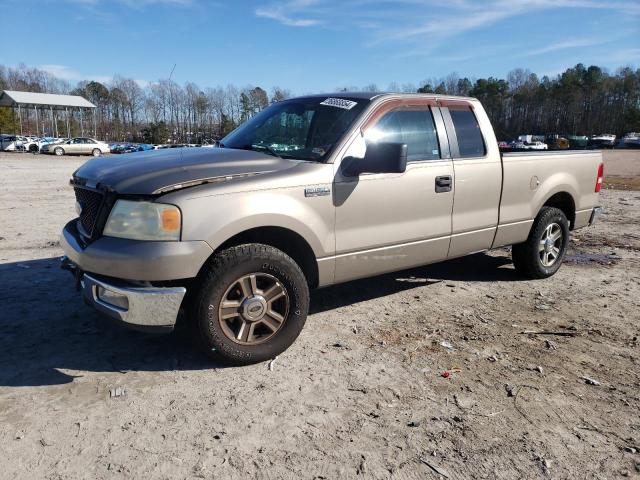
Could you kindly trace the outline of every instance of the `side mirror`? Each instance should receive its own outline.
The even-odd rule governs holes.
[[[357,176],[363,173],[403,173],[406,171],[407,153],[407,144],[380,142],[372,143],[367,146],[364,158],[349,157],[343,158],[343,172],[349,176]]]

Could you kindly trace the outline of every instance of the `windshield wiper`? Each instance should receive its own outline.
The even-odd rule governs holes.
[[[270,147],[266,145],[262,144],[251,144],[249,145],[244,145],[243,149],[256,151],[254,150],[259,149],[263,149],[269,154],[278,158],[283,158],[283,157]]]

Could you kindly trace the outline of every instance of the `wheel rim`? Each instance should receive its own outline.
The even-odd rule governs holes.
[[[543,266],[549,267],[555,264],[560,256],[562,247],[563,237],[562,229],[560,225],[556,223],[551,223],[546,228],[539,242],[539,252],[540,260]]]
[[[223,296],[218,309],[218,319],[223,332],[231,340],[242,345],[253,345],[265,342],[275,335],[282,327],[287,317],[290,303],[287,291],[277,278],[271,275],[263,273],[253,273],[243,276],[232,282]]]
[[[100,155],[101,152],[97,149],[94,149],[93,154],[93,156],[97,156],[96,157]]]
[[[54,153],[59,156],[63,154],[63,150],[59,148],[57,148]]]

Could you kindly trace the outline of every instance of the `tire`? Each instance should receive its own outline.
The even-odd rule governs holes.
[[[559,209],[552,207],[543,207],[535,219],[529,236],[526,242],[512,246],[512,258],[516,270],[524,276],[530,279],[538,279],[547,278],[555,274],[560,267],[564,258],[569,239],[569,223],[564,213]]]
[[[199,288],[193,298],[191,308],[191,322],[197,342],[207,355],[226,364],[241,365],[256,363],[271,359],[284,351],[296,340],[306,321],[309,303],[309,291],[306,279],[299,266],[288,255],[273,247],[260,244],[245,244],[224,250],[215,255],[202,273]]]
[[[54,150],[54,154],[57,156],[61,156],[65,154],[64,149],[60,147],[56,147]]]
[[[93,149],[91,153],[93,157],[99,157],[102,153],[100,149],[96,148],[94,149]]]
[[[39,152],[39,147],[35,144],[31,144],[29,147],[29,152],[34,154]]]

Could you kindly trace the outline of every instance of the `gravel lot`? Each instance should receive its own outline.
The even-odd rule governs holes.
[[[58,269],[60,227],[73,216],[73,193],[66,183],[73,170],[87,159],[0,153],[0,478],[330,478],[587,478],[640,477],[640,346],[640,192],[608,189],[602,194],[605,213],[599,225],[576,232],[565,266],[551,280],[523,281],[513,270],[507,249],[317,291],[312,296],[312,313],[298,341],[269,368],[266,363],[242,368],[220,368],[196,353],[183,335],[155,336],[122,330],[86,308],[75,291],[69,274]],[[640,179],[640,152],[606,152],[606,172],[626,178]],[[527,334],[523,331],[553,332],[549,334]]]

